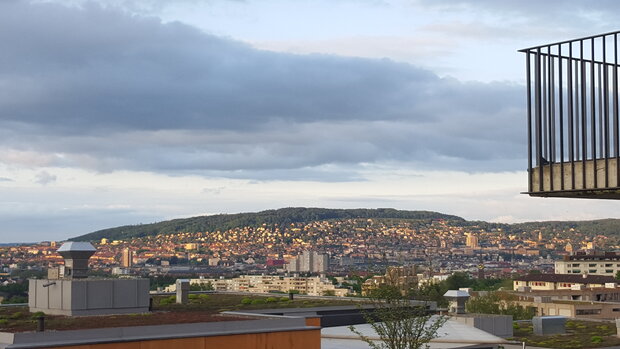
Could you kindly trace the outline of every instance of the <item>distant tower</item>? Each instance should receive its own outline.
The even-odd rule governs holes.
[[[479,257],[479,263],[477,267],[478,269],[478,279],[485,279],[485,268],[483,259],[481,255]]]
[[[478,248],[479,246],[478,237],[472,233],[466,233],[466,246],[472,248]]]
[[[129,248],[125,248],[122,253],[121,266],[124,268],[131,268],[133,265],[133,251]]]
[[[543,237],[542,232],[539,232],[538,235],[538,240],[540,243],[543,239]]]

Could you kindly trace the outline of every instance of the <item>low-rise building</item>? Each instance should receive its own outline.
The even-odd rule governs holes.
[[[349,293],[349,289],[337,288],[327,279],[319,277],[305,277],[289,276],[267,275],[244,275],[230,279],[211,279],[203,278],[190,280],[190,284],[211,285],[215,291],[228,291],[258,293],[286,293],[293,291],[313,296],[317,296],[330,295],[344,297]],[[173,284],[165,289],[169,292],[174,292],[177,286]]]
[[[558,290],[576,288],[596,288],[605,287],[605,284],[612,283],[616,283],[618,280],[611,276],[595,275],[591,275],[585,274],[581,275],[563,274],[531,274],[519,277],[514,279],[513,284],[515,290],[525,287],[529,288],[532,290]]]

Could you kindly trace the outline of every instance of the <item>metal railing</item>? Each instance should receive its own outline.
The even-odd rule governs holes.
[[[526,55],[527,114],[529,193],[545,191],[542,178],[544,168],[549,167],[550,190],[573,191],[585,190],[585,183],[593,183],[594,188],[608,189],[620,187],[620,175],[610,179],[609,159],[615,159],[615,174],[620,173],[620,145],[618,77],[619,59],[618,38],[620,31],[612,32],[518,50]],[[597,162],[604,162],[604,177],[597,178]],[[538,171],[537,188],[533,187],[534,171]],[[580,176],[580,187],[575,184],[576,176]],[[586,161],[593,161],[593,166],[586,166]],[[575,173],[575,164],[580,162],[579,169]],[[560,175],[555,177],[560,183],[554,183],[554,173]],[[570,176],[564,177],[569,169]]]

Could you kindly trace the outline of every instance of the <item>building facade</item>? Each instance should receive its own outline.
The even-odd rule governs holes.
[[[596,275],[615,276],[620,270],[620,254],[613,252],[597,253],[589,254],[581,252],[578,252],[571,255],[564,256],[563,260],[555,262],[555,274],[589,274]]]

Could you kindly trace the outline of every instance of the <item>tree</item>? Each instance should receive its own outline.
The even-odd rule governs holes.
[[[211,281],[209,281],[205,283],[194,283],[190,284],[190,291],[209,291],[214,290],[213,283],[212,285]]]
[[[369,303],[374,307],[374,311],[361,310],[366,321],[378,336],[379,340],[368,337],[353,326],[349,326],[350,330],[357,335],[373,349],[415,349],[426,348],[428,342],[437,336],[438,331],[448,319],[443,316],[434,316],[422,305],[412,304],[407,298],[403,297],[398,287],[390,285],[382,285],[372,292]]]
[[[466,305],[467,311],[471,313],[493,314],[508,315],[512,315],[514,320],[529,320],[537,314],[535,308],[524,307],[518,304],[513,300],[515,296],[498,292],[492,292],[487,295],[470,298]]]

